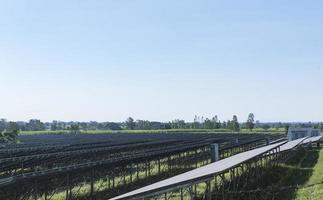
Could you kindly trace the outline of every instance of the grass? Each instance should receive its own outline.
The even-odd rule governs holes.
[[[175,166],[170,170],[165,162],[167,162],[165,158],[161,163],[161,171],[159,175],[158,170],[158,166],[156,162],[152,163],[151,170],[147,177],[146,173],[144,171],[140,171],[138,179],[134,170],[133,175],[133,181],[134,182],[130,183],[130,174],[126,175],[126,180],[127,184],[125,186],[123,183],[123,179],[122,174],[116,174],[115,181],[115,189],[107,189],[108,183],[106,178],[102,178],[95,181],[94,185],[96,198],[97,200],[102,199],[108,199],[112,197],[141,187],[145,185],[150,184],[169,177],[191,170],[195,168],[195,163],[188,166],[186,168]],[[85,183],[82,183],[76,186],[72,189],[74,197],[73,199],[82,200],[87,200],[91,198],[89,197],[90,191],[90,183],[89,182]],[[66,200],[65,191],[61,190],[63,191],[58,192],[53,195],[51,199],[56,200]],[[204,165],[210,162],[210,160],[207,161],[203,160],[198,163],[199,167]],[[44,195],[38,200],[45,200]],[[112,184],[112,180],[110,180],[111,186]],[[82,187],[79,191],[79,189],[82,184]]]
[[[323,182],[323,148],[316,148],[304,149],[297,154],[292,159],[285,163],[273,168],[269,168],[266,172],[261,181],[261,185],[258,183],[249,187],[249,189],[255,188],[259,188],[263,191],[268,191],[268,188],[271,188],[268,193],[265,199],[273,199],[296,200],[323,200],[323,184],[317,184]],[[260,192],[264,194],[266,192]]]
[[[311,162],[316,159],[316,153],[311,154],[305,159],[303,163],[302,168],[309,168],[312,170],[312,174],[308,180],[302,185],[306,187],[303,189],[299,189],[295,195],[295,199],[304,200],[319,200],[323,199],[323,184],[316,184],[323,181],[323,148],[322,148],[318,150],[311,150],[314,151],[319,151],[319,157],[316,164],[312,167],[313,163]],[[308,187],[305,186],[313,185],[314,183],[314,186]]]
[[[272,192],[264,192],[258,193],[252,199],[298,200],[323,200],[323,184],[317,184],[323,182],[323,148],[312,148],[310,149],[302,149],[291,159],[287,162],[276,167],[268,168],[261,181],[247,186],[246,190],[251,190],[257,188],[264,190],[271,188]],[[138,185],[142,180],[146,183],[151,181],[157,178],[157,170],[156,166],[152,169],[151,176],[147,179],[145,176],[144,172],[140,173],[140,179],[136,181],[133,185]],[[82,190],[81,195],[76,198],[82,199],[87,196],[89,190],[88,186]],[[106,197],[108,191],[97,191],[98,197]],[[64,192],[56,194],[53,199],[64,199]],[[200,193],[205,189],[205,185],[198,185],[197,191]],[[287,186],[296,186],[297,185],[301,188],[299,189],[292,188],[282,189]],[[119,190],[127,191],[131,188],[124,188],[121,184]],[[118,178],[115,182],[122,182],[122,178]],[[102,184],[102,180],[96,182],[96,185]],[[245,199],[240,196],[232,199]],[[174,196],[170,199],[180,199],[176,196]],[[164,169],[164,173],[168,173],[168,170]],[[129,181],[129,175],[125,178]]]
[[[103,134],[124,133],[181,133],[185,132],[198,133],[221,133],[225,132],[230,133],[234,132],[228,129],[160,129],[158,130],[85,130],[81,130],[81,133],[90,134]],[[67,130],[61,130],[55,131],[49,130],[46,130],[42,131],[20,131],[20,135],[24,135],[43,134],[62,134],[69,133],[69,131]],[[285,131],[283,128],[277,129],[267,129],[257,128],[252,131],[252,132],[248,129],[242,129],[241,128],[240,133],[282,133]]]

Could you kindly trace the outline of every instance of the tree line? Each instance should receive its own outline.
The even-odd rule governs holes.
[[[239,123],[237,115],[233,115],[232,120],[225,121],[221,122],[216,115],[211,118],[207,118],[200,116],[195,115],[193,122],[186,122],[180,119],[176,119],[166,123],[157,122],[153,122],[142,120],[135,120],[131,117],[127,118],[125,123],[126,129],[135,130],[164,129],[229,129],[233,131],[238,131],[242,128],[246,128],[252,131],[255,127],[255,123],[254,114],[250,113],[246,122],[244,123]]]
[[[220,120],[217,115],[210,117],[199,116],[195,115],[192,122],[187,122],[181,119],[177,119],[167,122],[163,122],[144,120],[136,120],[129,116],[124,122],[98,122],[94,121],[86,122],[73,122],[75,121],[65,122],[61,121],[43,122],[38,119],[32,119],[27,122],[19,121],[18,122],[8,121],[4,119],[0,119],[0,141],[9,141],[14,140],[14,135],[17,135],[19,131],[68,131],[77,133],[81,130],[85,131],[90,130],[147,130],[170,129],[225,129],[235,131],[240,131],[240,129],[249,129],[251,132],[254,128],[273,129],[285,128],[290,126],[297,127],[314,127],[323,129],[323,123],[284,123],[280,122],[264,123],[255,120],[255,115],[251,113],[241,122],[239,122],[237,115],[233,115],[231,120]]]

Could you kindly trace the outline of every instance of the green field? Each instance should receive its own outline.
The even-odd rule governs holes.
[[[322,200],[323,198],[323,148],[319,148],[321,149],[314,149],[310,151],[309,151],[307,156],[302,162],[301,166],[298,167],[301,169],[306,170],[310,170],[311,175],[310,175],[308,179],[303,185],[304,188],[298,190],[296,194],[296,199],[305,200],[311,199],[312,200]]]
[[[260,188],[261,193],[267,193],[268,195],[266,199],[273,199],[296,200],[323,200],[323,148],[313,148],[311,149],[304,149],[300,152],[291,160],[286,163],[270,169],[262,179],[262,184]],[[253,187],[258,187],[257,185]]]

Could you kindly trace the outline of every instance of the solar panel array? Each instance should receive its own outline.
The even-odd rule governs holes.
[[[220,151],[244,144],[255,143],[261,141],[265,144],[265,138],[269,137],[273,140],[282,136],[280,135],[264,134],[208,133],[179,133],[165,134],[147,133],[129,134],[124,133],[120,134],[68,134],[58,135],[54,134],[42,135],[20,136],[19,138],[22,143],[14,145],[2,145],[0,148],[0,191],[2,187],[14,187],[18,184],[27,184],[39,178],[43,180],[59,179],[66,180],[66,173],[78,174],[82,175],[94,168],[105,171],[119,165],[125,165],[142,160],[153,159],[164,156],[171,155],[203,147],[208,147],[213,143],[220,143]]]
[[[190,171],[170,178],[147,186],[130,192],[113,198],[111,200],[127,199],[142,195],[149,194],[155,192],[159,190],[165,190],[169,188],[176,187],[174,186],[183,184],[190,182],[194,182],[194,180],[202,179],[209,176],[223,172],[249,160],[255,157],[266,153],[268,154],[270,150],[279,147],[280,150],[279,153],[293,149],[299,145],[319,141],[323,136],[317,136],[315,137],[306,137],[298,139],[288,142],[284,141],[282,142],[278,139],[280,142],[269,145],[238,154],[196,169]],[[271,153],[276,153],[275,151]]]
[[[227,170],[233,168],[233,167],[249,160],[255,157],[263,154],[285,143],[284,141],[279,143],[273,144],[245,152],[238,154],[216,162],[210,164],[193,170],[176,176],[170,178],[136,190],[119,196],[111,199],[111,200],[124,199],[137,196],[135,195],[140,195],[152,193],[154,191],[168,188],[173,187],[178,184],[183,184],[189,182],[207,177]]]

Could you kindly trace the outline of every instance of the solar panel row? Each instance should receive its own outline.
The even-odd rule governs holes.
[[[270,151],[286,143],[287,142],[278,142],[280,143],[273,144],[252,150],[238,154],[216,162],[210,164],[190,171],[170,178],[139,189],[133,191],[113,198],[110,200],[125,199],[132,198],[141,195],[149,194],[155,191],[161,190],[165,190],[172,187],[190,182],[220,173],[232,168],[251,159]]]
[[[318,136],[310,138],[306,137],[298,139],[288,142],[280,142],[266,146],[252,150],[238,154],[216,162],[210,164],[190,171],[170,178],[147,186],[133,191],[113,198],[110,200],[115,200],[133,198],[139,195],[143,195],[151,193],[160,190],[166,190],[169,188],[173,187],[200,179],[206,178],[206,177],[221,173],[236,166],[260,155],[267,153],[276,148],[279,147],[280,151],[278,152],[282,152],[290,150],[301,144],[312,143],[321,140],[322,136]]]

